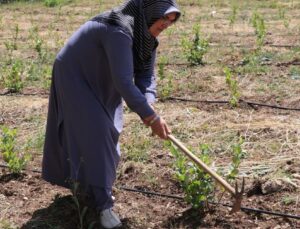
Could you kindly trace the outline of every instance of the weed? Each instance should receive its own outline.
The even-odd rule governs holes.
[[[44,145],[45,135],[45,131],[43,130],[41,130],[33,137],[28,140],[25,146],[25,150],[28,152],[30,149],[31,151],[33,150],[37,152],[42,152],[42,150]]]
[[[226,78],[226,85],[228,86],[230,93],[230,97],[229,102],[232,107],[236,107],[238,104],[240,96],[240,92],[239,91],[237,78],[233,76],[231,71],[227,66],[226,68],[225,66],[224,71]]]
[[[266,56],[266,54],[264,53],[260,53],[259,50],[255,50],[254,52],[246,54],[242,61],[240,66],[236,69],[237,73],[242,74],[250,73],[255,74],[266,73],[268,70],[269,69],[267,65],[262,65],[262,64],[266,58],[270,58],[272,56]]]
[[[145,129],[143,125],[138,124],[133,126],[132,133],[131,131],[132,136],[130,137],[131,141],[124,144],[122,148],[123,148],[126,156],[126,159],[131,161],[140,162],[147,161],[149,156],[147,152],[148,152],[151,145],[151,142],[149,138],[145,137],[145,135],[140,133]]]
[[[295,200],[297,199],[291,196],[284,196],[281,201],[284,205],[289,205],[294,204],[298,201]]]
[[[203,56],[208,52],[209,44],[208,39],[202,38],[200,38],[201,34],[200,33],[200,25],[196,25],[193,27],[194,37],[191,41],[186,38],[182,39],[182,41],[181,43],[183,47],[185,56],[190,64],[191,65],[196,65],[203,64]]]
[[[3,128],[2,126],[2,135],[0,139],[0,151],[2,154],[4,160],[8,165],[9,170],[14,173],[20,173],[25,167],[28,161],[30,160],[31,156],[28,154],[21,155],[17,153],[15,148],[16,142],[15,143],[17,131],[16,129],[8,129],[10,128],[4,126]]]

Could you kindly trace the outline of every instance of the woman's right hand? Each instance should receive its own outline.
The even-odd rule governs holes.
[[[152,132],[154,135],[158,135],[161,139],[167,140],[168,139],[168,135],[171,134],[171,131],[167,125],[164,119],[160,117],[160,118],[151,125]]]
[[[171,131],[167,125],[164,119],[160,117],[155,114],[149,117],[146,117],[143,121],[146,125],[151,127],[152,131],[152,134],[155,135],[159,136],[162,140],[163,139],[167,140],[168,139],[168,135],[172,132]]]

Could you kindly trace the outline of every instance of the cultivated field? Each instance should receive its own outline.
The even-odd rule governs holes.
[[[233,184],[245,177],[245,195],[242,206],[293,215],[299,215],[297,219],[245,211],[230,215],[230,208],[223,206],[222,202],[231,205],[234,199],[206,177],[201,178],[202,183],[192,179],[191,171],[195,168],[187,159],[184,163],[185,174],[181,174],[184,181],[190,180],[192,184],[178,181],[179,162],[184,160],[173,155],[180,152],[151,134],[149,129],[144,126],[137,115],[125,107],[125,127],[120,139],[122,152],[114,194],[116,198],[115,209],[120,215],[125,228],[143,229],[150,228],[300,228],[300,118],[300,0],[252,0],[248,1],[220,0],[178,0],[183,15],[180,20],[161,34],[157,58],[158,101],[154,107],[168,123],[174,136],[200,157],[206,160],[210,166]],[[90,208],[84,215],[84,206],[77,207],[70,191],[45,183],[40,177],[41,164],[52,64],[56,54],[74,31],[82,24],[97,14],[118,5],[122,1],[110,0],[46,1],[4,1],[0,7],[0,126],[0,228],[6,229],[17,228],[27,229],[31,228],[50,229],[99,228],[97,217]],[[196,209],[191,207],[200,203],[193,199],[190,203],[177,199],[126,191],[123,187],[179,196],[190,196],[194,189],[209,190],[208,194],[198,193],[199,200],[209,200],[209,204]],[[3,154],[7,146],[14,154],[7,156]],[[23,159],[27,169],[20,171]],[[212,201],[221,203],[215,206]]]

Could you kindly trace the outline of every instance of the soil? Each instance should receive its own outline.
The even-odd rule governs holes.
[[[265,61],[260,64],[260,68],[266,67],[266,71],[259,71],[255,69],[245,70],[238,75],[239,85],[243,100],[292,108],[300,108],[300,82],[297,74],[291,77],[291,68],[297,73],[300,55],[299,30],[300,19],[299,15],[300,1],[276,1],[279,6],[285,7],[289,21],[289,28],[285,27],[273,5],[267,1],[246,1],[241,2],[238,18],[233,26],[229,25],[229,16],[232,9],[228,1],[203,1],[179,1],[185,16],[171,29],[161,35],[158,56],[167,56],[169,62],[165,67],[165,74],[173,76],[174,82],[171,96],[202,101],[202,102],[187,102],[159,99],[155,107],[172,129],[172,133],[187,146],[197,150],[202,142],[211,146],[212,169],[227,169],[231,159],[231,148],[240,135],[244,138],[243,149],[246,153],[239,167],[238,184],[244,176],[246,183],[242,206],[245,207],[300,216],[299,190],[300,184],[300,131],[299,110],[276,109],[241,103],[235,109],[227,103],[207,103],[203,101],[228,101],[229,93],[224,82],[223,65],[235,68],[244,66],[245,54],[256,49],[255,33],[249,22],[254,9],[258,8],[267,21],[268,31],[262,57]],[[300,228],[300,219],[272,215],[246,210],[231,214],[229,206],[235,201],[230,195],[217,188],[215,199],[218,203],[210,203],[195,211],[185,200],[142,193],[146,191],[183,197],[184,193],[174,175],[173,163],[175,159],[160,139],[151,136],[150,130],[143,126],[137,115],[131,112],[125,106],[125,125],[120,141],[123,151],[113,192],[115,199],[114,209],[120,216],[124,228],[140,229],[229,228],[268,228],[272,229],[291,228]],[[0,125],[18,129],[17,145],[21,151],[26,151],[28,147],[33,158],[21,174],[11,174],[0,155],[0,229],[51,229],[100,228],[98,216],[94,210],[89,207],[81,225],[79,220],[85,206],[81,206],[79,212],[70,190],[51,185],[41,179],[42,146],[39,141],[43,136],[47,114],[48,100],[48,89],[34,81],[26,85],[20,93],[9,93],[0,83]],[[4,42],[12,37],[13,25],[17,19],[20,28],[19,49],[12,54],[24,60],[33,60],[38,57],[31,46],[29,39],[30,28],[34,25],[39,25],[41,36],[48,45],[48,52],[54,55],[77,27],[100,10],[109,9],[118,2],[114,1],[104,1],[100,7],[98,1],[78,1],[55,8],[46,8],[41,2],[35,3],[17,2],[3,5],[0,9],[0,60],[5,58],[6,50]],[[180,42],[181,38],[192,34],[192,25],[201,21],[201,32],[210,38],[210,51],[205,55],[203,65],[191,67],[183,57]],[[158,87],[163,87],[166,81],[158,78]],[[123,188],[134,189],[141,192],[127,191]]]

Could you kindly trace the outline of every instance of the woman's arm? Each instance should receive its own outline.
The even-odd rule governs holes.
[[[108,33],[104,43],[104,48],[108,57],[109,67],[111,73],[114,86],[116,89],[124,99],[128,106],[142,118],[148,117],[154,114],[153,108],[149,105],[145,96],[141,91],[134,83],[133,79],[134,73],[133,62],[132,45],[132,41],[131,37],[124,32],[120,28],[115,28],[113,31]]]
[[[155,102],[156,98],[156,77],[154,68],[155,64],[156,55],[156,51],[157,50],[153,51],[151,63],[151,67],[148,71],[140,72],[135,73],[135,84],[145,96],[149,104],[153,104]]]

